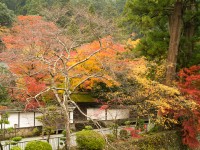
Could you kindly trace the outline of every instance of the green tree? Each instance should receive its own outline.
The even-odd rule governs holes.
[[[70,0],[8,0],[10,1],[6,0],[0,0],[0,2],[4,3],[7,7],[15,12],[15,14],[20,15],[28,15],[26,14],[33,15],[37,15],[41,13],[39,12],[41,12],[43,8],[50,7],[51,7],[55,5],[64,5]]]
[[[8,66],[4,63],[0,62],[0,105],[6,106],[6,105],[10,104],[10,99],[7,87],[10,86],[14,79],[11,74],[8,70]]]
[[[42,9],[44,7],[45,3],[46,0],[26,0],[26,5],[25,3],[24,9],[28,15],[38,15]]]
[[[8,8],[9,9],[15,11],[19,2],[19,1],[23,1],[21,0],[0,0],[0,2],[5,4]]]
[[[14,21],[14,16],[15,18],[13,11],[9,10],[6,5],[0,2],[0,26],[11,26]]]
[[[135,32],[139,33],[141,39],[140,43],[135,50],[139,51],[150,59],[157,59],[158,61],[162,59],[167,59],[167,63],[166,83],[171,85],[171,81],[174,79],[177,66],[177,60],[178,62],[178,67],[182,68],[188,65],[192,65],[194,63],[199,63],[199,52],[196,47],[197,45],[196,41],[198,41],[199,29],[199,19],[200,19],[198,10],[200,1],[196,0],[139,0],[128,0],[125,7],[123,17],[123,25],[125,25],[129,31],[129,33]]]
[[[70,2],[75,5],[83,5],[88,6],[89,3],[91,5],[89,5],[90,7],[88,8],[92,8],[94,12],[101,16],[105,17],[106,18],[114,18],[118,17],[121,12],[122,14],[123,7],[124,9],[125,1],[127,0],[115,0],[117,1],[109,0],[100,0],[96,1],[92,0],[74,0]]]
[[[8,93],[5,87],[3,87],[0,83],[0,105],[7,105],[10,101]]]
[[[24,11],[24,7],[25,5],[27,0],[0,0],[0,2],[4,3],[8,8],[9,9],[14,11],[16,15],[17,14],[20,14],[25,15],[26,13],[25,9]]]

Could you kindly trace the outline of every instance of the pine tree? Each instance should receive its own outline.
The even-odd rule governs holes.
[[[140,33],[141,41],[137,48],[135,49],[141,51],[142,55],[148,56],[147,58],[156,60],[167,59],[167,65],[166,82],[169,86],[174,78],[175,78],[177,66],[180,68],[200,62],[199,56],[200,52],[196,49],[198,38],[198,34],[200,33],[199,26],[199,12],[198,10],[200,3],[198,0],[128,0],[125,7],[124,11],[123,20],[123,25],[127,26],[130,33],[135,32]]]

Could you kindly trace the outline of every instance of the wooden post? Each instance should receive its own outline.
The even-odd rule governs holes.
[[[20,126],[20,112],[18,112],[18,129]]]
[[[35,110],[34,112],[34,128],[35,126]]]
[[[105,120],[107,120],[107,109],[105,109]]]

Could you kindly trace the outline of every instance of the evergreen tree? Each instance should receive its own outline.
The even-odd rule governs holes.
[[[0,4],[0,26],[8,26],[12,25],[12,24],[14,21],[14,16],[15,18],[13,11],[9,10],[5,4],[1,3]]]
[[[0,83],[0,105],[6,105],[10,103],[10,101],[8,93],[5,87],[3,87]]]
[[[129,33],[136,32],[140,35],[141,39],[140,43],[135,50],[139,51],[148,58],[152,60],[156,60],[167,59],[167,68],[166,83],[170,84],[173,79],[174,79],[177,66],[178,66],[178,69],[186,66],[200,63],[200,59],[199,55],[200,53],[197,48],[198,44],[199,30],[200,30],[199,25],[199,6],[200,1],[196,0],[138,0],[128,0],[125,7],[123,17],[123,25],[126,26],[129,31]]]

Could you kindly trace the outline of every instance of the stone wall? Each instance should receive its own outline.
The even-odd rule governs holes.
[[[5,129],[5,134],[2,130],[2,133],[0,135],[0,140],[4,140],[17,136],[25,137],[36,136],[37,134],[42,132],[42,126],[37,126],[39,127],[34,127],[18,128],[14,129],[11,131],[8,130],[10,129]],[[38,132],[37,133],[33,131],[37,128]]]

